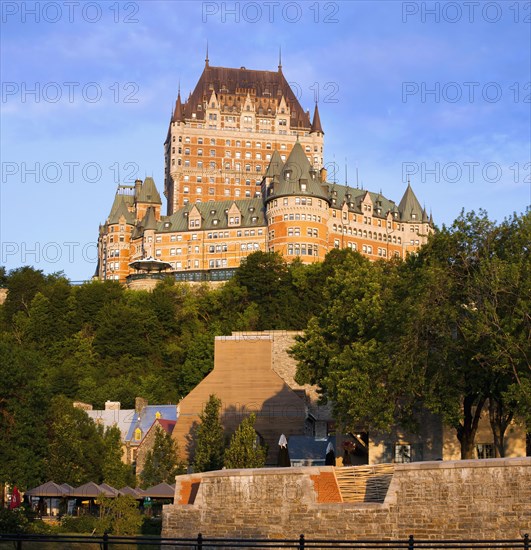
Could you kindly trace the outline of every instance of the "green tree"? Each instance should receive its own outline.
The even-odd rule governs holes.
[[[0,432],[2,439],[0,446],[0,489],[3,482],[17,485],[22,491],[42,483],[45,478],[45,466],[44,462],[47,452],[47,442],[46,425],[44,421],[49,399],[48,387],[45,382],[46,364],[41,355],[34,350],[17,344],[10,334],[0,334],[0,356],[2,360],[0,391]]]
[[[224,435],[223,428],[220,421],[221,401],[214,395],[210,395],[209,399],[200,415],[200,423],[196,426],[193,441],[195,449],[193,466],[195,472],[199,472],[217,470],[221,469],[223,465],[224,445]]]
[[[14,315],[20,311],[28,312],[31,303],[36,293],[43,289],[46,283],[47,279],[41,270],[37,270],[28,266],[24,266],[10,271],[5,282],[8,292],[3,308],[4,315],[7,323],[11,323]]]
[[[55,396],[51,401],[47,423],[49,427],[48,434],[49,445],[46,460],[46,468],[47,478],[58,483],[68,483],[74,486],[80,485],[89,481],[100,483],[103,478],[103,461],[106,454],[101,432],[96,425],[83,410],[73,407],[72,402],[62,396]]]
[[[104,453],[102,466],[103,482],[119,489],[126,486],[132,486],[136,485],[136,480],[131,466],[122,462],[123,451],[122,449],[121,432],[117,426],[113,426],[106,429],[103,434]]]
[[[259,330],[282,329],[299,329],[303,326],[300,313],[299,302],[292,281],[291,273],[285,260],[279,253],[269,253],[258,251],[246,257],[236,272],[232,282],[246,289],[248,300],[257,304],[260,317],[257,328]]]
[[[106,304],[115,304],[119,303],[123,300],[124,290],[123,286],[117,281],[92,281],[79,286],[73,287],[70,299],[70,311],[69,318],[75,331],[81,330],[85,327],[89,327],[93,331],[98,325],[100,312]]]
[[[100,533],[107,532],[117,536],[130,536],[138,534],[143,520],[139,509],[138,502],[131,496],[126,495],[114,498],[100,497],[100,514],[97,528]]]
[[[328,276],[324,290],[324,304],[320,316],[311,319],[305,332],[298,340],[291,352],[298,361],[296,380],[300,383],[310,383],[319,385],[324,398],[332,400],[334,415],[350,430],[361,423],[369,429],[388,430],[397,422],[406,425],[411,424],[421,382],[403,350],[400,328],[403,324],[402,319],[411,314],[411,304],[405,298],[405,268],[398,262],[371,262],[357,253],[344,254]]]
[[[440,413],[448,424],[454,427],[461,445],[461,458],[473,458],[475,454],[475,437],[481,416],[488,405],[498,454],[503,454],[503,435],[513,413],[514,400],[502,398],[512,373],[519,370],[523,358],[520,350],[528,348],[529,337],[516,326],[526,319],[517,313],[524,304],[516,295],[523,291],[526,277],[528,282],[529,268],[523,279],[518,275],[517,285],[511,274],[522,271],[515,266],[523,260],[528,266],[530,257],[521,254],[522,250],[510,259],[502,241],[517,239],[520,232],[517,227],[497,226],[489,220],[485,212],[462,214],[449,228],[445,227],[431,238],[419,255],[424,286],[420,293],[421,315],[416,324],[426,337],[416,343],[416,357],[423,360],[426,380],[426,403],[434,411]]]
[[[229,446],[226,450],[224,456],[224,466],[229,469],[244,468],[261,468],[265,466],[267,452],[267,448],[260,443],[259,437],[254,428],[256,417],[252,412],[251,415],[243,420],[231,438]]]
[[[153,448],[147,452],[144,466],[140,475],[141,487],[146,488],[164,482],[171,484],[175,483],[175,477],[186,472],[186,468],[179,458],[179,452],[177,443],[172,436],[159,426],[156,426]]]

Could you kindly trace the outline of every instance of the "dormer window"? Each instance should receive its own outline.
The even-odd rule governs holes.
[[[300,185],[301,191],[305,192],[307,190],[307,186],[306,183],[301,183]]]
[[[291,174],[291,170],[286,170],[285,169],[284,174],[285,179],[290,179]]]

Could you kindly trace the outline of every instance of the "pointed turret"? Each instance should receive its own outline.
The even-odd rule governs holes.
[[[288,195],[307,195],[314,196],[328,200],[326,193],[322,187],[318,176],[318,172],[312,167],[300,143],[297,140],[286,162],[283,167],[280,175],[278,188],[275,192],[275,196]]]
[[[184,122],[184,115],[182,103],[181,101],[180,90],[179,90],[172,119],[172,122]]]
[[[398,206],[398,208],[400,215],[402,221],[421,221],[422,217],[423,210],[418,200],[413,191],[409,181],[408,180],[408,185],[406,190]]]
[[[276,148],[273,153],[265,174],[264,177],[268,178],[269,177],[278,179],[282,171],[284,164]]]
[[[321,124],[318,107],[317,103],[316,102],[315,106],[313,119],[310,133],[319,133],[324,134]]]
[[[126,197],[130,198],[130,195],[125,195],[122,193],[116,193],[114,201],[108,219],[107,224],[115,224],[119,223],[121,216],[124,216],[126,223],[133,225],[134,221],[134,216],[129,210]]]
[[[157,230],[157,221],[155,215],[155,211],[153,207],[148,207],[145,215],[141,222],[141,225],[144,231],[149,230]]]
[[[145,203],[156,204],[161,205],[162,203],[160,195],[157,189],[154,181],[152,177],[146,177],[140,191],[136,197],[136,203]]]

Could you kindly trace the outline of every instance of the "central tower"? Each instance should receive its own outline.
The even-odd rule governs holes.
[[[203,72],[193,91],[183,103],[179,90],[164,146],[165,152],[165,170],[164,193],[167,199],[168,216],[189,203],[242,199],[261,196],[261,182],[274,151],[278,151],[281,161],[285,163],[296,141],[300,143],[313,168],[320,169],[323,165],[324,134],[316,104],[312,121],[309,111],[304,111],[284,75],[280,63],[277,71],[264,71],[210,66],[207,55]]]

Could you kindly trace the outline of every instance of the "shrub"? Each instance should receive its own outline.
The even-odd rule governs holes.
[[[79,517],[67,516],[63,516],[61,523],[61,531],[71,533],[92,533],[96,527],[98,522],[98,518],[88,515],[84,515]]]
[[[2,508],[0,508],[0,533],[9,534],[14,534],[23,533],[27,531],[29,523],[28,519],[23,508],[20,507],[13,510]]]

